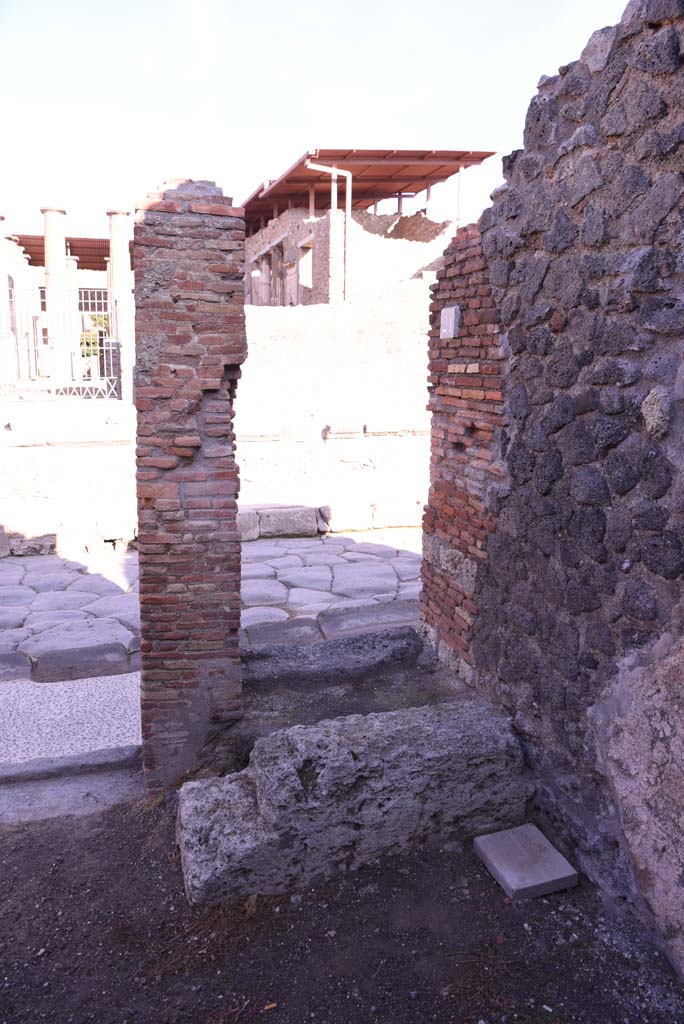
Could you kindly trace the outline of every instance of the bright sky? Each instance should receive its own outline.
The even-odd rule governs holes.
[[[526,109],[540,77],[577,58],[593,30],[618,21],[627,0],[465,0],[344,0],[145,0],[0,0],[0,68],[3,150],[0,160],[0,212],[6,216],[5,231],[42,232],[41,205],[59,204],[67,210],[69,234],[106,235],[106,209],[129,206],[164,179],[181,176],[215,179],[239,203],[265,178],[278,176],[309,147],[486,149],[504,153],[520,145]]]

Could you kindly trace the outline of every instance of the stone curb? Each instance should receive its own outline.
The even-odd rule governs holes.
[[[389,527],[401,528],[420,527],[422,522],[423,506],[417,505],[409,510],[405,506],[400,510],[392,510],[391,503],[339,507],[333,506],[275,505],[255,504],[238,507],[237,522],[241,541],[287,537],[313,537],[347,532],[379,530]]]
[[[249,649],[275,645],[316,644],[326,641],[349,639],[387,631],[415,627],[419,618],[419,606],[416,600],[393,599],[385,601],[356,608],[343,608],[321,612],[316,618],[303,616],[281,621],[256,623],[240,630],[241,647]]]
[[[307,506],[279,505],[253,505],[239,507],[237,515],[237,523],[241,541],[245,542],[262,538],[290,537],[316,537],[329,531],[329,527],[323,513],[323,509]]]
[[[140,744],[119,747],[105,748],[80,754],[54,758],[40,758],[17,764],[0,763],[0,785],[7,785],[53,778],[97,773],[103,771],[142,768]]]
[[[423,642],[414,628],[405,626],[331,640],[323,640],[315,644],[307,643],[244,645],[242,649],[243,680],[246,685],[312,685],[333,677],[340,679],[355,679],[389,665],[415,665],[423,650]]]

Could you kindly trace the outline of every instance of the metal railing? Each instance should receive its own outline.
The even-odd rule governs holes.
[[[116,328],[116,309],[110,308],[109,294],[105,289],[52,290],[43,288],[21,289],[10,287],[7,293],[0,292],[0,397],[35,398],[67,396],[114,399],[121,398],[121,360]]]

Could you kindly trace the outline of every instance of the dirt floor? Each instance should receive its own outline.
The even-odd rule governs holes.
[[[284,897],[251,898],[239,905],[203,912],[191,910],[184,899],[170,807],[141,802],[83,818],[63,818],[0,829],[0,1023],[33,1024],[40,1021],[157,1024],[236,1024],[264,1020],[282,1024],[372,1024],[437,1021],[463,1024],[677,1024],[684,1021],[684,994],[663,957],[651,950],[634,924],[615,925],[605,920],[595,891],[586,883],[569,893],[512,905],[467,848],[445,841],[402,858],[389,858],[344,879]]]

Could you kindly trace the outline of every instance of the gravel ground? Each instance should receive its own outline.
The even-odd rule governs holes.
[[[389,858],[341,880],[281,897],[252,897],[240,905],[201,912],[190,909],[184,900],[170,808],[134,802],[85,818],[65,818],[0,829],[0,899],[4,921],[0,934],[0,1024],[35,1024],[39,1022],[118,1024],[237,1024],[264,1019],[283,1024],[397,1024],[432,1021],[477,1024],[673,1024],[684,1021],[684,994],[663,957],[652,950],[634,922],[608,923],[595,892],[586,882],[570,892],[519,904],[511,903],[468,849],[446,841],[401,858]]]

